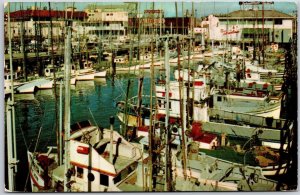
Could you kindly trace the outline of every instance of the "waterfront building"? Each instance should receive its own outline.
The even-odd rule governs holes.
[[[127,34],[128,28],[128,10],[130,6],[129,4],[122,7],[118,6],[102,6],[90,5],[84,10],[88,18],[83,22],[82,22],[76,27],[79,35],[83,35],[88,37],[89,41],[97,41],[97,36],[98,38],[100,34],[103,37],[109,37],[112,39],[116,39],[116,38],[120,39],[124,38]]]
[[[77,11],[76,8],[67,8],[61,11],[53,10],[49,11],[46,7],[44,8],[32,7],[26,10],[20,10],[10,13],[11,21],[12,34],[13,40],[20,41],[21,31],[22,24],[24,29],[24,38],[30,40],[35,38],[35,35],[39,36],[43,39],[50,37],[50,17],[52,21],[52,27],[53,39],[59,39],[62,35],[64,31],[65,19],[71,19],[71,18],[75,21],[83,21],[87,16],[86,12],[81,11]],[[5,21],[5,37],[7,41],[8,39],[7,14],[6,12],[4,17]]]
[[[274,10],[262,10],[251,9],[247,10],[239,10],[231,12],[227,14],[215,16],[210,14],[202,23],[202,27],[207,29],[207,36],[209,40],[220,41],[227,41],[225,40],[236,42],[245,41],[243,42],[251,43],[255,40],[256,42],[260,41],[264,41],[266,43],[287,43],[292,38],[293,30],[293,24],[295,19],[293,16]]]

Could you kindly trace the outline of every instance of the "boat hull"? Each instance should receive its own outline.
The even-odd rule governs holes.
[[[78,81],[82,81],[93,80],[95,76],[95,73],[90,73],[92,74],[81,74],[76,76],[76,80]]]
[[[105,78],[107,73],[106,69],[105,71],[96,72],[94,76],[94,78]]]

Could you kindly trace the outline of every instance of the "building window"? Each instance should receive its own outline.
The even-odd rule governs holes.
[[[217,101],[220,102],[222,101],[222,97],[221,96],[217,96]]]
[[[77,177],[79,178],[83,178],[83,169],[79,167],[77,167]]]
[[[110,16],[113,16],[113,13],[110,13]]]
[[[275,19],[275,24],[278,25],[282,25],[282,19]]]
[[[105,14],[108,16],[109,16],[109,13]]]
[[[161,109],[162,106],[162,104],[161,100],[158,100],[158,105]]]
[[[100,185],[108,186],[109,184],[109,180],[107,175],[101,174],[100,175]]]

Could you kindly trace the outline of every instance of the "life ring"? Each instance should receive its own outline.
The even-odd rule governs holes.
[[[214,95],[215,93],[215,87],[212,87],[210,91],[210,95]]]

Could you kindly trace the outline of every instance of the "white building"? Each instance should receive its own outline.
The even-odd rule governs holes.
[[[88,17],[87,21],[80,24],[78,24],[78,33],[82,35],[86,35],[90,37],[94,35],[99,36],[99,35],[106,36],[112,36],[114,37],[119,36],[123,36],[127,34],[128,20],[128,13],[129,12],[115,9],[104,9],[106,8],[101,9],[95,8],[97,9],[86,9],[85,12],[87,13]]]
[[[287,43],[292,36],[293,30],[293,23],[294,17],[284,13],[274,10],[238,10],[222,16],[214,16],[212,15],[208,16],[207,21],[202,21],[202,26],[207,26],[208,30],[208,37],[210,40],[221,41],[229,40],[230,41],[238,41],[253,42],[254,37],[256,41],[262,41],[262,36],[264,33],[264,41],[267,43],[271,42],[280,43]]]

